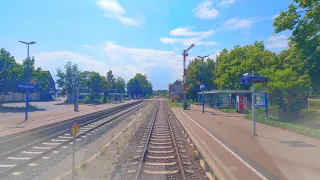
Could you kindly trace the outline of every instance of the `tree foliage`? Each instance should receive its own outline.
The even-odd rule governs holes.
[[[115,78],[112,72],[112,70],[109,70],[107,73],[106,77],[107,79],[107,89],[115,89],[116,87]]]
[[[91,72],[89,77],[87,81],[87,85],[90,90],[95,93],[99,93],[103,92],[104,88],[104,82],[102,76],[100,76],[100,74],[96,72]]]
[[[125,80],[122,78],[118,76],[115,81],[115,88],[117,91],[117,92],[121,93],[125,93],[125,86],[126,88]]]
[[[64,71],[63,71],[59,68],[57,71],[57,75],[59,79],[58,78],[57,83],[58,87],[62,89],[62,91],[69,93],[70,93],[74,92],[76,88],[84,88],[82,87],[85,83],[86,85],[84,75],[78,68],[78,65],[76,64],[72,64],[71,62],[67,62],[64,68]]]
[[[186,77],[187,79],[187,95],[192,99],[196,99],[197,97],[197,93],[198,93],[200,89],[201,79],[201,61],[203,60],[195,58],[189,62],[187,69]],[[216,86],[213,81],[214,75],[214,70],[215,64],[213,60],[208,58],[204,62],[204,79],[205,89],[207,90],[216,89]]]
[[[151,82],[148,81],[146,76],[139,73],[137,73],[133,78],[129,80],[127,84],[127,88],[128,92],[132,95],[143,96],[151,96],[153,91]]]
[[[265,49],[264,42],[255,41],[253,45],[246,45],[242,47],[238,45],[234,46],[234,48],[230,50],[224,49],[217,58],[216,61],[217,65],[215,69],[215,79],[214,81],[217,85],[218,89],[249,89],[249,85],[243,85],[239,84],[239,80],[243,75],[245,73],[250,73],[253,71],[258,72],[263,69],[274,65],[278,65],[278,59],[275,53]]]
[[[301,55],[300,60],[306,62],[303,67],[307,72],[311,79],[313,93],[320,93],[320,54],[320,0],[294,0],[292,4],[290,4],[287,10],[280,13],[278,17],[274,21],[275,32],[277,33],[288,30],[292,31],[292,36],[289,37],[289,42],[290,48],[293,48],[302,54]]]
[[[10,55],[10,53],[4,49],[2,47],[0,50],[0,94],[4,93],[5,95],[9,92],[24,92],[18,89],[17,90],[17,85],[20,84],[30,83],[33,82],[38,85],[40,90],[46,89],[48,87],[49,81],[49,76],[46,72],[45,74],[40,67],[36,68],[34,63],[36,59],[32,58],[30,58],[28,62],[27,59],[23,60],[23,64],[20,64],[16,62],[14,57]],[[29,74],[28,82],[26,82],[26,75],[27,71],[26,67],[28,64],[28,76]]]

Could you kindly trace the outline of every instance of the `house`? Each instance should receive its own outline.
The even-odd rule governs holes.
[[[29,101],[50,101],[55,100],[56,96],[56,91],[55,82],[52,77],[49,71],[41,71],[49,74],[49,81],[48,88],[40,91],[29,92]],[[1,103],[6,102],[22,102],[26,100],[25,93],[24,91],[19,91],[21,92],[8,92],[7,94],[1,93],[0,96],[0,101]],[[15,82],[15,84],[20,84],[18,83],[24,84],[24,81],[22,80],[20,81]],[[30,83],[33,84],[37,82],[37,80],[31,80]]]
[[[49,81],[48,88],[41,91],[40,92],[40,96],[39,100],[42,101],[50,101],[55,100],[56,96],[56,87],[54,79],[52,77],[51,73],[48,71],[43,71],[41,72],[48,73],[49,75]]]
[[[173,101],[177,100],[181,100],[183,97],[184,92],[183,88],[183,84],[182,81],[178,80],[176,80],[173,84],[169,84],[169,95],[171,100]]]

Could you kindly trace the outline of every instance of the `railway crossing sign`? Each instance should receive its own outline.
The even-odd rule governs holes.
[[[79,125],[80,124],[74,123],[71,128],[71,135],[75,137],[75,135],[76,137],[78,133],[80,128]]]

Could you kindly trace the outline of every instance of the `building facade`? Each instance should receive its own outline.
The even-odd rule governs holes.
[[[173,84],[169,84],[169,94],[171,101],[173,101],[178,100],[178,101],[183,99],[183,95],[184,93],[183,89],[183,85],[182,81],[178,80],[176,80]]]
[[[41,71],[49,74],[49,81],[48,88],[41,91],[40,92],[40,99],[38,100],[43,101],[51,101],[56,99],[56,87],[54,79],[52,77],[51,73],[48,71]]]

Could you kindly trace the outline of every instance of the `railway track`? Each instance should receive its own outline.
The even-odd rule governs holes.
[[[48,155],[51,153],[57,153],[59,148],[67,148],[67,145],[72,144],[72,137],[70,134],[70,129],[67,129],[54,134],[46,138],[36,142],[31,143],[23,147],[21,147],[0,156],[0,179],[4,179],[8,175],[13,172],[26,166],[34,166],[36,161],[40,159],[48,159]],[[132,114],[138,109],[145,105],[146,103],[140,104],[134,104],[134,106],[125,106],[107,113],[105,115],[80,124],[80,128],[79,135],[74,138],[76,138],[76,142],[87,136],[89,136],[96,131],[105,127],[109,123],[123,116]],[[109,120],[104,118],[112,116]]]
[[[179,137],[183,135],[179,131],[180,129],[177,125],[173,126],[174,121],[171,120],[170,116],[170,112],[169,108],[166,103],[162,101],[158,101],[153,117],[149,126],[147,127],[145,132],[141,139],[137,150],[136,150],[133,162],[132,162],[128,171],[129,179],[133,179],[137,180],[144,179],[189,179],[187,174],[193,174],[194,172],[191,168],[191,163],[188,159],[186,147],[187,145]]]

